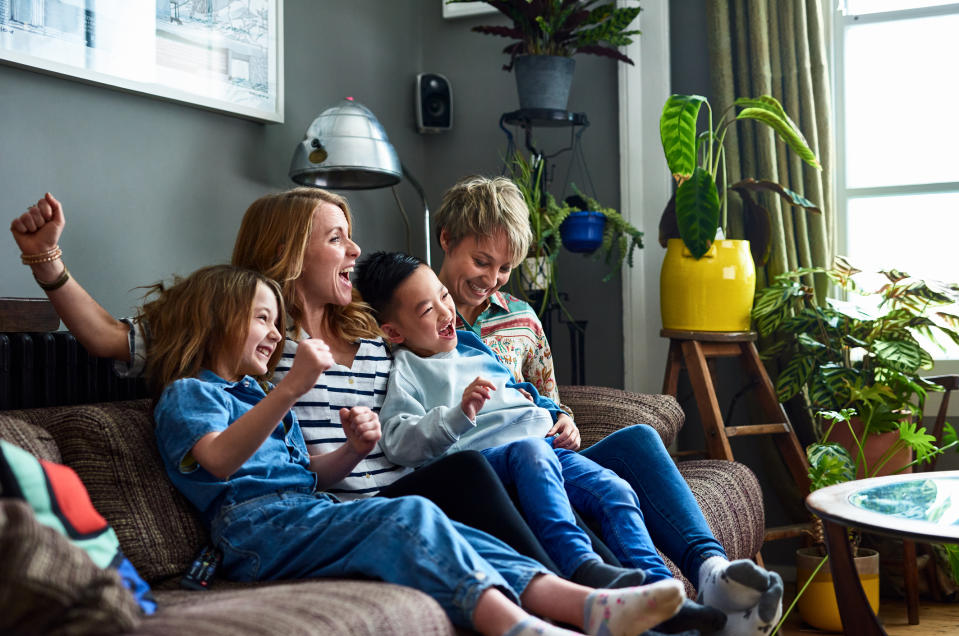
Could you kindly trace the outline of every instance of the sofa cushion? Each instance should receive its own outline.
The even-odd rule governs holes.
[[[133,634],[140,636],[150,635],[189,634],[193,636],[219,636],[223,634],[242,634],[246,636],[271,636],[275,634],[377,636],[384,634],[416,636],[429,635],[454,635],[454,627],[437,602],[422,592],[411,588],[374,581],[328,579],[249,584],[215,580],[210,590],[201,592],[174,590],[156,592],[160,608],[154,616],[145,618]]]
[[[63,463],[55,442],[50,434],[42,427],[27,421],[19,417],[12,416],[7,413],[0,412],[0,439],[4,439],[29,452],[37,458],[57,463]]]
[[[94,505],[115,530],[122,550],[142,576],[151,584],[169,577],[178,577],[186,571],[198,551],[208,540],[208,536],[189,502],[175,489],[166,475],[155,441],[151,402],[146,400],[102,404],[59,407],[7,412],[12,416],[39,423],[53,436],[64,463],[74,469],[86,486]]]
[[[39,522],[29,504],[21,499],[0,498],[0,553],[4,556],[0,571],[0,632],[18,634],[109,634],[127,631],[136,626],[140,616],[140,609],[114,569],[104,569],[96,565],[85,552],[56,530]]]

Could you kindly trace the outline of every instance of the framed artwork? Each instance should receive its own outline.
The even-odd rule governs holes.
[[[480,1],[447,4],[445,0],[441,0],[442,8],[443,18],[448,19],[483,14],[494,13],[498,11],[485,2],[478,2]]]
[[[181,102],[250,119],[269,122],[283,123],[283,0],[78,0],[0,0],[0,62],[82,81]]]

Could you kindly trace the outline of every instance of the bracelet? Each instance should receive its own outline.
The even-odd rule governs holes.
[[[58,246],[55,247],[45,253],[26,255],[21,253],[21,260],[23,264],[28,265],[40,264],[54,261],[62,257],[62,249]]]
[[[68,270],[65,265],[63,271],[54,281],[47,283],[40,280],[34,274],[34,277],[39,287],[45,291],[53,291],[58,289],[64,285],[70,278],[70,275]]]

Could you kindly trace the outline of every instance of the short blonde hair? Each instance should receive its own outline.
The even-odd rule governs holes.
[[[236,357],[225,362],[239,366],[238,350],[248,335],[257,285],[262,282],[275,294],[278,310],[277,327],[282,334],[285,327],[285,314],[283,298],[278,284],[260,273],[230,265],[216,265],[202,268],[185,278],[175,277],[171,286],[158,283],[148,288],[147,296],[156,296],[141,308],[139,319],[150,328],[150,353],[147,359],[146,380],[156,398],[168,384],[180,378],[195,377],[203,367],[208,368],[221,361],[224,354]],[[267,380],[282,356],[283,346],[277,346],[270,357],[267,374],[260,379]]]
[[[319,188],[298,187],[287,191],[265,195],[252,203],[246,211],[236,238],[232,259],[234,265],[251,269],[261,273],[279,283],[297,333],[303,321],[302,307],[296,293],[296,281],[302,274],[306,249],[313,229],[313,213],[321,203],[329,203],[343,210],[348,226],[348,234],[352,236],[352,217],[346,198]],[[328,305],[323,315],[328,333],[351,342],[361,338],[374,338],[380,336],[381,332],[368,307],[360,301],[358,293],[354,291],[350,305]]]
[[[510,179],[503,177],[490,178],[481,176],[472,176],[462,179],[445,192],[441,206],[435,216],[435,231],[438,242],[444,230],[452,247],[468,236],[479,236],[493,238],[498,232],[504,232],[508,243],[513,267],[517,266],[527,255],[532,238],[527,205],[518,187]]]

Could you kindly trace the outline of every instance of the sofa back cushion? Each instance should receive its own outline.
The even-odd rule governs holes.
[[[6,414],[44,426],[55,441],[64,463],[74,469],[86,486],[93,504],[114,529],[123,552],[146,580],[152,584],[184,574],[199,550],[209,539],[190,503],[173,487],[165,472],[155,441],[151,403],[148,399],[136,401],[12,411]]]
[[[31,423],[20,417],[11,416],[9,412],[0,412],[0,438],[8,441],[29,452],[37,458],[56,463],[62,463],[61,456],[54,440],[48,431],[36,424]]]

